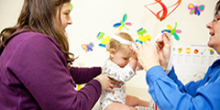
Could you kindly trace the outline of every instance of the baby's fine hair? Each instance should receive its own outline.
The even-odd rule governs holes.
[[[114,49],[116,52],[120,49],[123,48],[129,48],[130,45],[125,44],[121,43],[113,38],[112,37],[106,47],[107,51],[110,51],[110,49]],[[134,42],[134,40],[128,33],[124,32],[118,32],[120,33],[116,33],[116,36],[120,37],[128,41]],[[132,52],[130,51],[129,50],[127,54],[130,54]]]

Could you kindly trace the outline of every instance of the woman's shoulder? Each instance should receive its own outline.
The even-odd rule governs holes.
[[[54,39],[48,35],[47,35],[40,33],[32,31],[26,31],[18,33],[14,36],[13,37],[10,42],[12,42],[14,45],[14,43],[18,43],[19,45],[23,44],[24,45],[29,45],[29,46],[33,45],[37,45],[38,47],[40,46],[42,47],[50,45],[54,45],[59,48],[60,48],[58,43],[54,40],[56,39]]]
[[[36,32],[30,31],[26,32],[23,32],[19,34],[21,35],[17,35],[21,37],[22,40],[23,38],[23,41],[28,40],[26,41],[31,41],[35,42],[38,41],[39,43],[44,42],[48,42],[49,41],[57,44],[57,43],[53,38],[48,35]]]

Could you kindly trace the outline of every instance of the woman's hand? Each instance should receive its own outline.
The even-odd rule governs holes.
[[[105,74],[101,74],[98,76],[97,77],[102,85],[102,90],[107,90],[113,93],[114,93],[113,87],[114,89],[115,87],[118,88],[121,86],[119,85],[123,82],[117,81],[109,77]]]
[[[162,68],[165,70],[167,69],[170,57],[171,51],[171,45],[172,43],[170,37],[168,33],[163,33],[161,38],[157,39],[156,42],[155,47],[157,51],[159,57],[159,61]]]
[[[132,50],[133,51],[136,53],[139,60],[141,64],[145,70],[147,72],[150,68],[154,66],[159,65],[159,60],[158,55],[154,47],[150,41],[146,41],[146,43],[140,44],[141,43],[136,43],[136,45],[134,44],[131,46],[133,47]]]

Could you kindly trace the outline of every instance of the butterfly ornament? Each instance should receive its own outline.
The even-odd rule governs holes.
[[[120,27],[117,29],[121,30],[124,26],[125,29],[129,30],[126,26],[126,25],[130,26],[133,25],[129,22],[125,22],[127,18],[127,14],[124,14],[123,19],[119,22],[114,24],[113,27],[116,27],[114,28]]]
[[[206,5],[202,5],[196,6],[191,3],[188,5],[188,9],[191,10],[190,13],[191,15],[194,14],[199,16],[200,15],[203,10],[204,12],[205,6]]]
[[[95,46],[94,45],[92,42],[88,44],[82,44],[83,51],[84,50],[86,51],[84,52],[93,51],[93,49],[91,49]]]
[[[144,29],[142,28],[140,28],[137,32],[137,33],[139,36],[137,40],[134,42],[138,42],[142,44],[143,43],[147,41],[147,40],[151,40],[151,36],[148,34],[144,36],[144,33],[148,32]]]
[[[179,41],[180,39],[178,35],[177,34],[177,33],[181,33],[181,30],[177,30],[176,27],[177,29],[177,23],[175,23],[175,27],[173,29],[168,23],[167,28],[169,29],[166,29],[162,30],[162,33],[167,32],[171,34],[169,35],[173,35],[176,40]]]
[[[104,32],[99,32],[97,36],[98,40],[102,40],[99,42],[102,42],[98,45],[102,47],[106,47],[106,44],[109,43],[109,42],[111,38],[110,36],[107,36],[103,38],[104,34]]]

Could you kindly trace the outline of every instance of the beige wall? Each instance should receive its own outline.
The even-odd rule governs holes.
[[[0,30],[4,29],[5,27],[14,26],[16,24],[18,16],[19,16],[20,12],[23,2],[23,0],[0,0]]]

